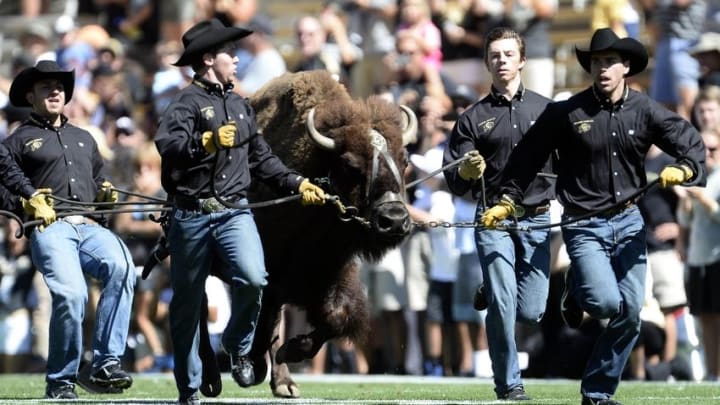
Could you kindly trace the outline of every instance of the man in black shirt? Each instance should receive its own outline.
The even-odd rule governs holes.
[[[524,191],[553,151],[558,153],[556,195],[564,209],[563,220],[572,222],[562,226],[563,236],[571,262],[562,311],[566,321],[576,326],[582,321],[582,309],[595,318],[609,318],[609,323],[597,342],[584,372],[581,387],[583,405],[612,405],[620,403],[611,398],[616,390],[629,355],[638,337],[640,322],[639,314],[643,304],[646,267],[646,232],[641,214],[633,198],[647,183],[644,161],[651,144],[655,144],[675,159],[674,163],[665,166],[659,175],[659,186],[664,187],[675,185],[703,185],[706,179],[704,146],[698,133],[688,122],[647,97],[627,87],[626,78],[642,71],[647,66],[648,56],[642,44],[631,38],[620,39],[609,29],[600,29],[594,33],[588,50],[576,49],[578,62],[594,78],[592,86],[565,101],[550,104],[514,150],[504,171],[501,190],[504,195],[499,203],[485,212],[482,218],[484,226],[493,228],[508,217],[516,214]]]
[[[93,355],[90,382],[116,391],[130,387],[133,378],[121,368],[120,361],[125,349],[134,290],[135,272],[128,249],[119,237],[87,217],[73,214],[51,224],[45,222],[46,230],[30,234],[31,253],[34,264],[43,275],[52,296],[52,312],[50,324],[50,347],[47,365],[46,397],[56,399],[77,399],[74,389],[83,352],[82,325],[89,293],[83,272],[99,280],[102,290],[98,305],[92,344]],[[70,124],[63,112],[64,105],[73,97],[74,72],[62,71],[54,61],[40,61],[36,66],[24,70],[17,75],[11,86],[9,97],[12,105],[32,107],[32,113],[4,143],[13,158],[34,186],[51,189],[54,196],[83,203],[98,202],[111,204],[117,201],[117,193],[104,175],[103,161],[93,138],[88,132]],[[58,209],[77,209],[77,205],[57,204]]]
[[[473,156],[456,168],[449,169],[444,172],[449,188],[457,195],[464,195],[470,188],[478,202],[477,217],[487,208],[486,203],[496,204],[501,198],[500,187],[501,171],[513,149],[551,100],[524,88],[519,74],[525,63],[525,48],[523,39],[515,32],[507,28],[496,28],[489,32],[486,39],[485,61],[493,79],[490,94],[464,111],[453,128],[444,157],[444,165],[465,155]],[[486,302],[478,308],[476,296],[476,309],[487,307],[487,337],[497,398],[511,400],[529,400],[522,383],[515,339],[515,319],[530,323],[538,323],[545,312],[549,283],[550,242],[549,228],[525,233],[514,233],[492,229],[477,228],[475,234],[477,249],[482,266],[484,285],[478,292]],[[553,198],[554,184],[552,177],[538,176],[526,192],[523,200],[526,210],[519,220],[522,225],[549,224],[549,201]]]
[[[251,210],[227,208],[220,200],[242,205],[247,203],[247,192],[253,175],[268,184],[289,193],[300,192],[303,204],[325,204],[324,191],[297,173],[288,169],[272,151],[257,127],[254,111],[246,100],[232,91],[237,61],[234,50],[239,39],[252,33],[247,29],[224,26],[217,18],[198,23],[183,35],[184,52],[174,65],[180,66],[191,65],[195,73],[192,83],[178,94],[162,116],[155,141],[162,158],[162,184],[176,204],[167,235],[171,258],[171,279],[173,298],[170,307],[170,324],[174,355],[174,373],[179,394],[179,403],[197,405],[203,367],[198,354],[199,326],[205,281],[214,262],[218,262],[232,280],[232,314],[222,338],[223,348],[230,354],[233,378],[241,387],[249,387],[255,380],[253,365],[248,356],[253,340],[261,302],[263,287],[267,284],[263,249]]]

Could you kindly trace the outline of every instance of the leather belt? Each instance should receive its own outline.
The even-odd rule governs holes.
[[[549,211],[550,209],[550,204],[543,204],[545,205],[531,206],[524,206],[523,208],[525,209],[525,213],[522,217],[530,217],[545,213]]]
[[[605,218],[609,218],[619,214],[631,207],[635,206],[635,201],[629,200],[625,204],[599,212],[593,216]],[[570,207],[564,207],[563,213],[570,216],[580,216],[589,214],[592,212],[587,210]]]
[[[206,198],[196,198],[179,195],[176,195],[174,199],[175,205],[178,208],[186,210],[199,211],[206,213],[206,214],[220,212],[229,209],[214,197]],[[235,197],[230,197],[224,198],[223,196],[223,200],[233,204],[241,198]]]

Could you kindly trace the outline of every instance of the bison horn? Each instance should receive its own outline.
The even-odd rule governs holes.
[[[322,148],[331,151],[336,149],[335,141],[333,139],[322,134],[315,128],[314,124],[314,120],[315,106],[309,112],[307,116],[306,125],[307,130],[310,137],[318,146]]]
[[[418,125],[417,118],[413,110],[408,107],[404,105],[400,105],[400,109],[403,111],[405,118],[403,121],[405,125],[404,126],[402,135],[403,145],[404,146],[417,141],[417,131]]]

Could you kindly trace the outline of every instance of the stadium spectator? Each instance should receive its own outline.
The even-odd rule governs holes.
[[[168,262],[164,261],[155,266],[146,279],[139,279],[136,288],[134,307],[134,326],[142,335],[149,349],[147,362],[137,355],[135,359],[137,371],[153,370],[160,371],[169,369],[169,344],[164,342],[167,329],[164,322],[158,323],[155,317],[159,294],[169,286]],[[118,213],[115,218],[114,229],[126,242],[132,256],[133,263],[138,274],[145,264],[155,243],[162,233],[161,225],[150,217],[151,213],[156,218],[161,217],[158,212]],[[124,161],[133,168],[133,181],[127,185],[130,192],[140,195],[128,195],[125,202],[148,202],[139,196],[148,196],[162,201],[166,199],[166,194],[161,185],[161,159],[154,144],[146,140],[133,148],[135,152],[131,159]],[[136,208],[146,208],[151,207],[142,203]]]
[[[688,293],[690,312],[699,319],[701,328],[701,339],[705,357],[705,381],[717,381],[720,374],[720,298],[715,290],[720,281],[716,279],[720,273],[718,269],[720,261],[718,242],[720,238],[720,227],[718,220],[720,216],[720,155],[718,151],[719,141],[717,131],[703,131],[702,135],[707,155],[708,182],[706,187],[693,187],[685,189],[686,193],[679,205],[678,216],[679,222],[689,230],[686,253],[689,277],[688,286]]]
[[[351,42],[348,37],[346,27],[337,15],[326,10],[318,18],[309,15],[301,17],[296,23],[296,37],[300,47],[301,58],[297,65],[293,68],[294,72],[318,69],[323,69],[327,70],[342,83],[349,87],[351,83],[349,81],[351,68],[362,58],[362,50]],[[329,42],[330,38],[334,42]]]
[[[457,277],[459,252],[455,244],[455,232],[454,228],[438,227],[428,227],[431,257],[428,277],[429,285],[426,314],[426,327],[427,353],[424,365],[424,374],[432,376],[452,375],[452,369],[455,362],[454,355],[456,325],[453,316],[453,290]],[[413,206],[419,209],[412,214],[423,223],[438,222],[449,222],[453,220],[455,211],[452,196],[439,172],[427,179],[416,193],[419,200]],[[411,163],[419,170],[419,174],[424,176],[434,172],[442,166],[443,143],[435,145],[423,154],[411,154]]]
[[[441,33],[438,27],[435,26],[431,19],[430,7],[427,0],[402,0],[400,3],[399,24],[395,33],[396,38],[407,36],[413,37],[419,46],[419,48],[423,55],[423,62],[426,66],[439,71],[442,67],[442,54]]]
[[[552,42],[549,34],[553,18],[557,12],[558,0],[512,0],[504,2],[504,20],[503,24],[509,26],[523,37],[526,45],[526,62],[521,74],[523,83],[526,88],[534,91],[548,98],[552,98],[555,92],[554,85],[554,59]]]
[[[689,49],[689,54],[699,61],[700,68],[700,73],[699,84],[700,88],[710,85],[720,86],[720,33],[714,32],[704,32],[700,37],[700,39],[696,45]]]
[[[649,92],[650,97],[664,105],[684,118],[690,120],[692,107],[698,92],[698,82],[700,75],[700,69],[698,61],[689,54],[691,47],[699,41],[703,28],[707,7],[705,0],[668,0],[656,2],[654,10],[654,22],[657,26],[657,33],[658,37],[655,43],[654,57],[655,61]]]
[[[327,2],[326,10],[344,18],[347,23],[347,29],[350,40],[363,51],[363,59],[351,71],[351,94],[355,97],[366,97],[377,92],[376,88],[386,83],[388,73],[383,67],[382,61],[386,54],[394,49],[395,39],[393,34],[398,11],[397,0],[331,0]]]
[[[274,31],[271,20],[266,16],[258,14],[248,23],[247,28],[252,30],[252,34],[246,37],[241,40],[241,46],[252,55],[252,59],[241,77],[238,77],[233,91],[245,97],[251,96],[257,90],[272,79],[281,75],[287,71],[287,67],[283,58],[273,43],[272,38]]]

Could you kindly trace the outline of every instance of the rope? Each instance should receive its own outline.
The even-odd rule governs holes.
[[[431,178],[447,169],[451,168],[458,165],[464,161],[469,159],[471,156],[464,156],[459,158],[436,170],[430,173],[425,176],[406,184],[405,189],[408,189]]]
[[[92,210],[65,211],[56,213],[56,218],[63,218],[69,216],[78,216],[76,215],[85,216],[110,214],[125,213],[148,212],[156,212],[160,211],[164,212],[171,211],[173,207],[156,207],[154,208],[145,208],[123,209]],[[16,233],[16,237],[21,238],[24,234],[24,230],[30,227],[42,224],[43,220],[30,220],[32,221],[21,222],[22,227]]]

